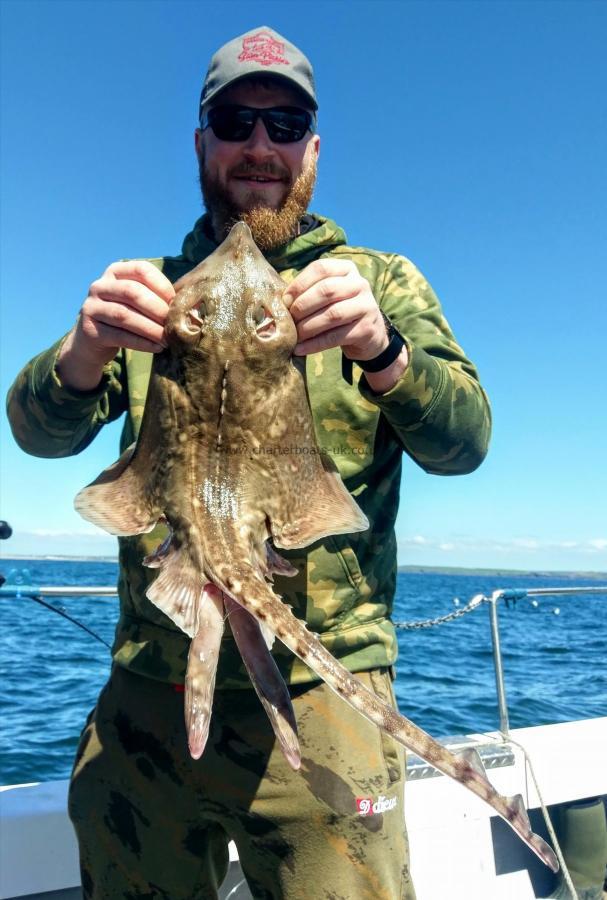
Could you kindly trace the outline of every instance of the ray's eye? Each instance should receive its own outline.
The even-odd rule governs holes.
[[[256,333],[262,337],[270,337],[276,330],[276,325],[274,317],[264,305],[261,304],[253,310],[253,319],[255,326]]]

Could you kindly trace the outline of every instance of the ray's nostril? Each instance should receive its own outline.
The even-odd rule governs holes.
[[[257,335],[263,337],[267,337],[273,334],[276,330],[276,323],[273,315],[263,305],[259,305],[253,312],[253,318]]]
[[[253,311],[253,322],[255,326],[255,332],[261,337],[268,337],[276,332],[276,321],[268,308],[261,303]]]
[[[193,308],[187,311],[186,325],[187,329],[192,332],[197,332],[201,330],[204,324],[204,318],[207,313],[206,306],[204,301],[199,304],[198,308]]]

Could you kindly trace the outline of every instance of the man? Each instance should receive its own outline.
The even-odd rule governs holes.
[[[315,128],[317,105],[311,65],[297,48],[267,27],[231,40],[212,58],[203,89],[195,144],[207,213],[185,239],[181,256],[113,263],[91,287],[72,332],[22,370],[9,396],[9,413],[17,441],[30,453],[59,457],[84,449],[104,423],[127,411],[122,449],[137,438],[153,354],[163,347],[163,323],[176,280],[213,251],[235,219],[245,219],[270,262],[288,283],[285,295],[298,330],[297,354],[307,355],[307,382],[317,435],[370,521],[368,533],[331,538],[289,557],[299,574],[291,579],[276,577],[276,589],[339,660],[385,701],[394,702],[390,678],[396,655],[395,631],[389,620],[396,580],[395,521],[403,450],[427,471],[452,475],[472,471],[485,457],[490,427],[488,405],[474,369],[452,335],[429,285],[411,263],[400,256],[347,246],[344,232],[330,220],[308,213],[320,144]],[[402,749],[355,713],[284,649],[273,651],[292,694],[302,750],[302,770],[293,773],[282,756],[229,636],[223,640],[209,741],[200,761],[188,757],[181,695],[189,640],[144,596],[154,572],[140,562],[161,541],[163,529],[120,541],[120,615],[113,651],[115,666],[82,735],[72,780],[70,812],[79,836],[84,894],[88,898],[213,898],[226,871],[228,838],[235,839],[250,889],[256,898],[386,898],[413,898],[403,820],[404,759]]]

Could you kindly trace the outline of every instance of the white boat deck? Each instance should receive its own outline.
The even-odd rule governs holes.
[[[491,815],[491,809],[468,791],[443,776],[410,779],[406,788],[406,816],[411,848],[412,872],[418,900],[524,900],[548,895],[554,877],[500,819]],[[23,897],[33,900],[76,900],[80,895],[76,842],[66,812],[67,781],[5,787],[0,795],[0,900]],[[562,724],[513,730],[512,737],[528,750],[545,804],[550,805],[607,794],[607,717]],[[540,803],[521,750],[514,745],[512,763],[489,771],[491,781],[502,794],[522,793],[529,809],[535,809]],[[233,891],[243,878],[232,843],[230,872],[221,892],[222,900],[246,900],[251,897],[245,886]],[[541,817],[533,816],[533,828],[543,834]],[[474,735],[479,742],[488,744],[487,735]]]

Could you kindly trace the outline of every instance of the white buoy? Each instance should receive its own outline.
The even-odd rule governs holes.
[[[456,598],[453,598],[453,605],[457,607],[458,606],[460,605],[460,601],[458,597],[454,597]]]
[[[534,598],[531,602],[531,605],[535,608],[537,608],[539,605],[539,601],[535,599]]]
[[[553,613],[556,615],[560,615],[560,609],[559,607],[555,607],[553,610]]]

